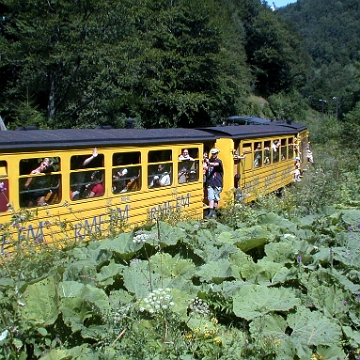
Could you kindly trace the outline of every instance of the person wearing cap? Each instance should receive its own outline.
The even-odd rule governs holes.
[[[222,161],[218,158],[219,150],[215,148],[212,148],[209,153],[209,158],[205,160],[207,164],[206,182],[207,194],[209,207],[209,211],[205,218],[211,218],[216,217],[216,210],[218,206],[218,202],[220,201],[220,194],[222,190],[223,184],[223,168]]]

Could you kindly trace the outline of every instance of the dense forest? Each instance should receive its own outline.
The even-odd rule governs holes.
[[[294,24],[298,32],[303,36],[306,49],[312,60],[312,70],[306,86],[303,90],[303,94],[309,98],[313,106],[320,111],[324,110],[341,118],[354,107],[355,103],[359,100],[359,68],[360,30],[359,24],[360,18],[360,3],[356,0],[347,0],[343,1],[333,0],[298,0],[297,2],[286,7],[278,9],[280,14]],[[321,99],[327,102],[319,101]]]
[[[86,127],[101,125],[124,126],[126,118],[135,118],[139,127],[193,127],[216,124],[229,115],[252,115],[301,121],[308,107],[343,118],[356,114],[356,103],[359,98],[358,73],[358,44],[357,29],[358,5],[356,1],[299,0],[296,4],[273,11],[265,0],[205,0],[200,3],[194,0],[142,0],[117,2],[112,0],[44,1],[3,0],[0,4],[0,98],[0,113],[8,128],[27,125],[36,125],[43,128]]]

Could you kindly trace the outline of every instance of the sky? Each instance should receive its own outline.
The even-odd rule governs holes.
[[[267,0],[269,5],[272,5],[272,2],[275,2],[276,7],[282,7],[287,5],[291,3],[296,3],[297,0]]]

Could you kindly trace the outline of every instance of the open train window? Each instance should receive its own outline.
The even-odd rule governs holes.
[[[141,163],[141,152],[126,152],[124,153],[115,153],[113,156],[112,184],[112,191],[114,194],[119,193],[123,193],[128,192],[137,191],[141,189],[141,166],[137,165]]]
[[[199,160],[197,160],[198,156],[198,148],[183,148],[180,155],[178,157],[178,182],[179,184],[191,182],[198,181],[199,177]]]
[[[83,171],[75,172],[71,173],[70,178],[71,189],[70,190],[70,197],[72,200],[76,200],[95,197],[100,197],[104,195],[104,180],[105,182],[104,170],[98,170],[92,171]]]
[[[19,187],[20,191],[19,195],[20,206],[25,207],[42,206],[50,204],[55,204],[61,202],[61,175],[58,173],[61,168],[60,157],[46,157],[44,158],[36,158],[24,159],[20,161],[20,172]]]
[[[8,170],[6,161],[0,161],[0,212],[5,212],[8,210],[9,196],[9,189],[8,174]]]
[[[286,160],[288,158],[287,155],[287,140],[285,139],[281,139],[281,147],[280,149],[281,161]]]
[[[172,151],[170,150],[157,150],[153,151],[149,151],[148,156],[148,162],[151,163],[161,162],[170,161],[172,160]]]
[[[255,142],[254,147],[254,168],[260,167],[262,166],[263,156],[262,157],[263,147],[262,142]]]
[[[102,167],[104,163],[104,155],[102,154],[98,154],[96,149],[94,149],[92,154],[82,155],[76,155],[71,157],[71,170],[81,169],[86,168],[93,168]]]
[[[148,166],[149,181],[148,186],[150,188],[159,188],[169,186],[172,184],[172,176],[173,178],[172,171],[172,164],[160,163],[159,164],[151,165]]]
[[[274,163],[279,161],[280,155],[280,150],[281,143],[279,139],[277,139],[272,142],[272,149],[273,161]]]
[[[263,161],[263,165],[269,165],[271,162],[271,142],[269,141],[265,141],[264,144]]]
[[[295,157],[294,154],[295,148],[294,139],[292,138],[288,138],[288,149],[289,159],[291,159]]]

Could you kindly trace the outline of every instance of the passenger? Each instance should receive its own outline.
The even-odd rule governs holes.
[[[234,160],[236,161],[241,160],[246,158],[246,155],[238,155],[237,151],[235,151],[233,155]]]
[[[281,144],[280,141],[276,140],[272,143],[273,157],[273,161],[276,162],[278,161],[279,157],[279,148]]]
[[[257,143],[257,144],[255,148],[254,165],[255,168],[261,166],[262,151],[261,150],[261,143]]]
[[[127,190],[127,180],[129,180],[129,178],[125,178],[126,175],[128,175],[128,169],[126,168],[119,168],[121,169],[116,169],[113,173],[113,191],[114,193],[118,193],[123,191],[126,192]],[[115,161],[117,166],[118,165],[122,165],[123,163],[123,156],[122,154],[117,157]]]
[[[99,155],[98,154],[97,148],[94,148],[91,156],[85,159],[82,164],[81,167],[84,168]]]
[[[153,188],[160,187],[168,186],[171,184],[171,180],[169,172],[167,172],[164,165],[163,164],[159,164],[156,172],[149,186],[149,188]]]
[[[203,181],[205,184],[206,180],[206,176],[208,168],[208,162],[207,164],[208,158],[208,152],[205,151],[203,154]]]
[[[208,167],[206,177],[206,183],[209,211],[205,218],[212,218],[217,216],[216,211],[218,207],[218,203],[220,200],[220,194],[222,190],[223,184],[223,168],[222,161],[218,158],[219,150],[215,148],[210,150],[210,159],[205,160]]]
[[[314,162],[313,154],[309,146],[308,144],[308,146],[306,156],[308,162],[309,162],[313,165],[315,165]]]
[[[270,159],[271,153],[270,155],[270,150],[269,146],[265,146],[264,151],[264,165],[266,165],[270,164]]]
[[[296,182],[300,182],[301,180],[301,174],[300,163],[297,163],[295,167],[294,174],[294,181]]]
[[[184,161],[188,160],[186,161],[195,161],[195,159],[190,156],[189,153],[188,149],[184,149],[183,148],[182,153],[178,158],[178,160]]]
[[[48,187],[49,178],[45,176],[46,177],[36,178],[32,177],[27,179],[24,185],[25,190],[29,190],[31,183],[34,190],[38,189],[39,190],[28,194],[28,202],[27,206],[31,207],[35,205],[40,206],[46,205],[46,201],[45,198],[49,191],[44,189]],[[38,167],[31,171],[30,174],[36,174],[47,173],[51,172],[52,168],[53,162],[50,158],[44,158],[41,162]]]
[[[94,183],[90,184],[87,184],[84,188],[88,191],[88,195],[86,197],[90,198],[95,197],[103,196],[104,192],[104,188],[102,184],[103,178],[102,180],[102,175],[100,171],[94,171],[91,176],[91,181]]]

